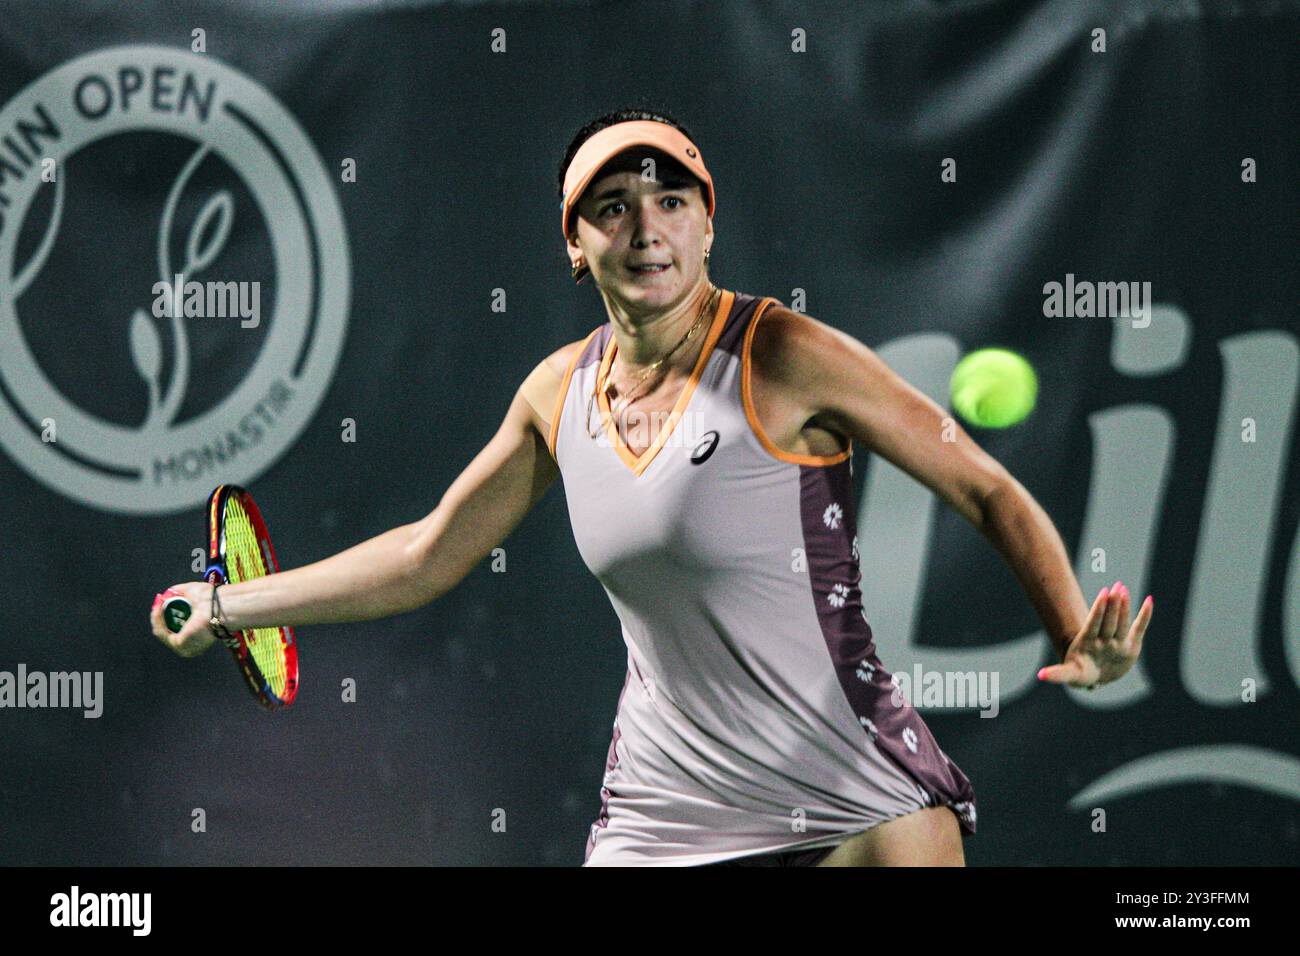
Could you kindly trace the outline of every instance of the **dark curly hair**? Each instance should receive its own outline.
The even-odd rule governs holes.
[[[607,112],[584,124],[573,137],[566,149],[557,171],[557,196],[563,202],[565,173],[577,152],[590,137],[601,130],[621,122],[639,120],[662,122],[674,127],[694,142],[698,142],[682,123],[665,110],[656,108],[624,108]],[[704,184],[696,177],[691,175],[700,191],[702,198],[707,201]],[[566,234],[571,224],[571,220],[566,223]]]

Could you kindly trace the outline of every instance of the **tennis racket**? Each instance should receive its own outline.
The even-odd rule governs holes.
[[[204,580],[211,584],[236,583],[279,572],[279,568],[264,521],[250,493],[239,486],[224,484],[216,487],[209,496],[207,510],[208,560]],[[232,632],[232,639],[222,641],[231,651],[250,690],[261,704],[272,710],[292,704],[298,689],[298,663],[295,637],[291,626],[253,628]],[[164,602],[161,610],[165,624],[173,633],[179,631],[194,609],[186,599],[174,596]]]

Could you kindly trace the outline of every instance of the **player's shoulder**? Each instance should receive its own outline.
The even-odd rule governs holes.
[[[588,336],[565,344],[548,355],[542,362],[562,378],[567,371],[571,363],[578,354],[587,340]]]
[[[532,408],[534,426],[544,437],[548,434],[565,381],[566,375],[588,339],[588,335],[557,348],[538,362],[519,389]]]
[[[756,319],[749,348],[749,358],[753,373],[774,380],[788,380],[792,377],[815,375],[820,360],[837,347],[839,333],[830,326],[805,313],[790,308],[779,302],[772,302]]]

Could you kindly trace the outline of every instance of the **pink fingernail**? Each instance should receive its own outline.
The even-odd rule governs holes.
[[[1040,681],[1044,679],[1044,675],[1048,669],[1045,667],[1040,669],[1041,670],[1037,673],[1037,677]]]

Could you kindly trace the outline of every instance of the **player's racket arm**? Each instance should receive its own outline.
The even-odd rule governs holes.
[[[427,603],[417,580],[413,545],[416,539],[416,524],[402,525],[315,563],[246,581],[223,585],[220,594],[223,612],[230,630],[370,620],[408,611]]]
[[[485,556],[508,535],[559,474],[533,424],[527,403],[517,395],[496,435],[448,489],[436,508],[422,520],[397,527],[319,562],[253,580],[221,587],[222,606],[230,629],[372,620],[415,610],[451,590]]]
[[[504,541],[558,477],[559,471],[522,390],[516,394],[498,432],[452,483],[434,510],[418,523],[415,548],[421,581],[429,590],[429,601],[450,591],[486,556]]]

